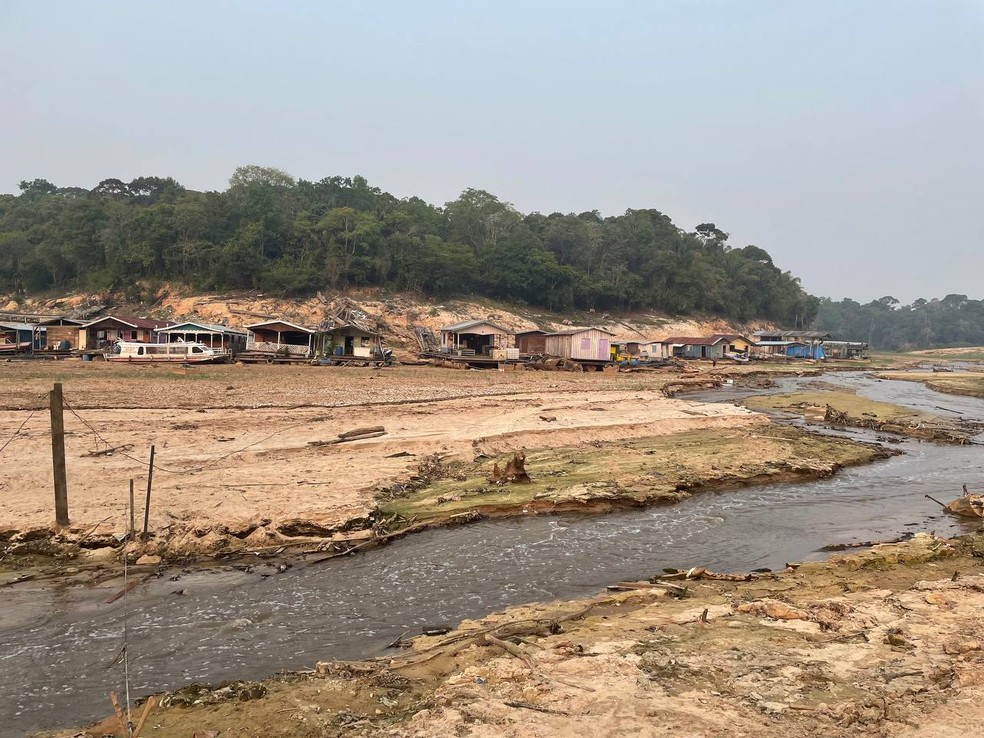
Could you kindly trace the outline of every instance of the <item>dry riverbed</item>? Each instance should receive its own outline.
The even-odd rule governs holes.
[[[839,467],[877,459],[885,453],[869,446],[820,438],[775,426],[763,415],[729,405],[707,405],[664,396],[668,387],[761,375],[743,367],[621,374],[576,374],[529,372],[465,372],[413,367],[379,370],[314,367],[132,367],[80,362],[7,363],[0,378],[0,438],[8,439],[0,490],[0,581],[9,581],[21,567],[55,558],[54,574],[69,558],[72,567],[102,566],[118,559],[120,542],[128,527],[128,480],[135,480],[140,528],[150,446],[157,448],[148,540],[128,544],[129,552],[185,561],[243,551],[322,550],[337,553],[432,522],[441,523],[458,513],[509,514],[580,509],[590,511],[676,500],[694,490],[827,476]],[[65,390],[70,528],[54,530],[49,432],[43,392],[58,380]],[[518,451],[527,454],[531,485],[498,485],[487,482],[492,465]],[[364,427],[383,427],[380,435],[336,444],[338,434]]]
[[[764,738],[887,736],[914,738],[976,734],[984,716],[984,650],[980,614],[984,605],[984,536],[947,541],[920,534],[912,540],[822,562],[793,566],[780,574],[747,575],[734,582],[698,577],[578,601],[523,606],[464,623],[448,634],[414,638],[409,647],[369,662],[319,662],[311,671],[258,682],[192,686],[161,696],[163,705],[151,712],[149,735],[168,738],[195,736],[390,736],[394,738],[483,737],[550,738],[573,735],[622,736],[754,736]],[[63,736],[122,735],[113,718],[85,730],[45,734]]]

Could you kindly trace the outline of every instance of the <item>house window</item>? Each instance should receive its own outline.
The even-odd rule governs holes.
[[[581,339],[581,350],[590,350],[591,343],[589,337],[585,337]]]
[[[130,332],[130,339],[134,341],[138,339],[138,332],[135,330],[131,331]]]

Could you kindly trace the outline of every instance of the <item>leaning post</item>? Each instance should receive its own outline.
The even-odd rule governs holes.
[[[49,406],[51,426],[52,459],[53,469],[56,525],[65,526],[69,525],[68,501],[67,496],[67,477],[65,457],[63,404],[62,383],[55,383],[53,389],[49,395]]]
[[[155,453],[155,446],[151,444],[148,472],[147,486],[142,538],[147,539],[149,532],[149,519],[154,467]]]

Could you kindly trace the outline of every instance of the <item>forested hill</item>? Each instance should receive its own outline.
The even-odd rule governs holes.
[[[874,347],[883,350],[901,350],[961,346],[984,346],[984,300],[975,300],[961,294],[951,294],[941,299],[918,299],[907,305],[888,295],[865,305],[849,299],[836,302],[827,299],[821,300],[816,326],[838,336],[867,341]]]
[[[226,192],[194,192],[170,178],[144,177],[128,182],[108,178],[92,190],[56,186],[44,180],[22,182],[20,195],[0,195],[0,291],[31,293],[51,290],[126,291],[139,281],[174,280],[202,290],[250,288],[296,296],[326,288],[376,286],[442,295],[476,294],[556,309],[660,310],[673,315],[712,314],[740,321],[763,319],[790,325],[807,325],[815,315],[817,300],[803,292],[797,279],[775,266],[767,252],[755,246],[730,247],[726,234],[708,222],[687,233],[657,210],[631,210],[620,216],[522,213],[485,191],[469,189],[441,208],[414,197],[401,200],[370,185],[361,177],[300,181],[276,169],[251,166],[237,169]]]

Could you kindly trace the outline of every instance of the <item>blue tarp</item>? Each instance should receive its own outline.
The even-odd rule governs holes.
[[[795,358],[818,359],[822,360],[826,358],[825,353],[821,344],[814,344],[812,345],[801,345],[789,346],[786,350],[786,356]]]

